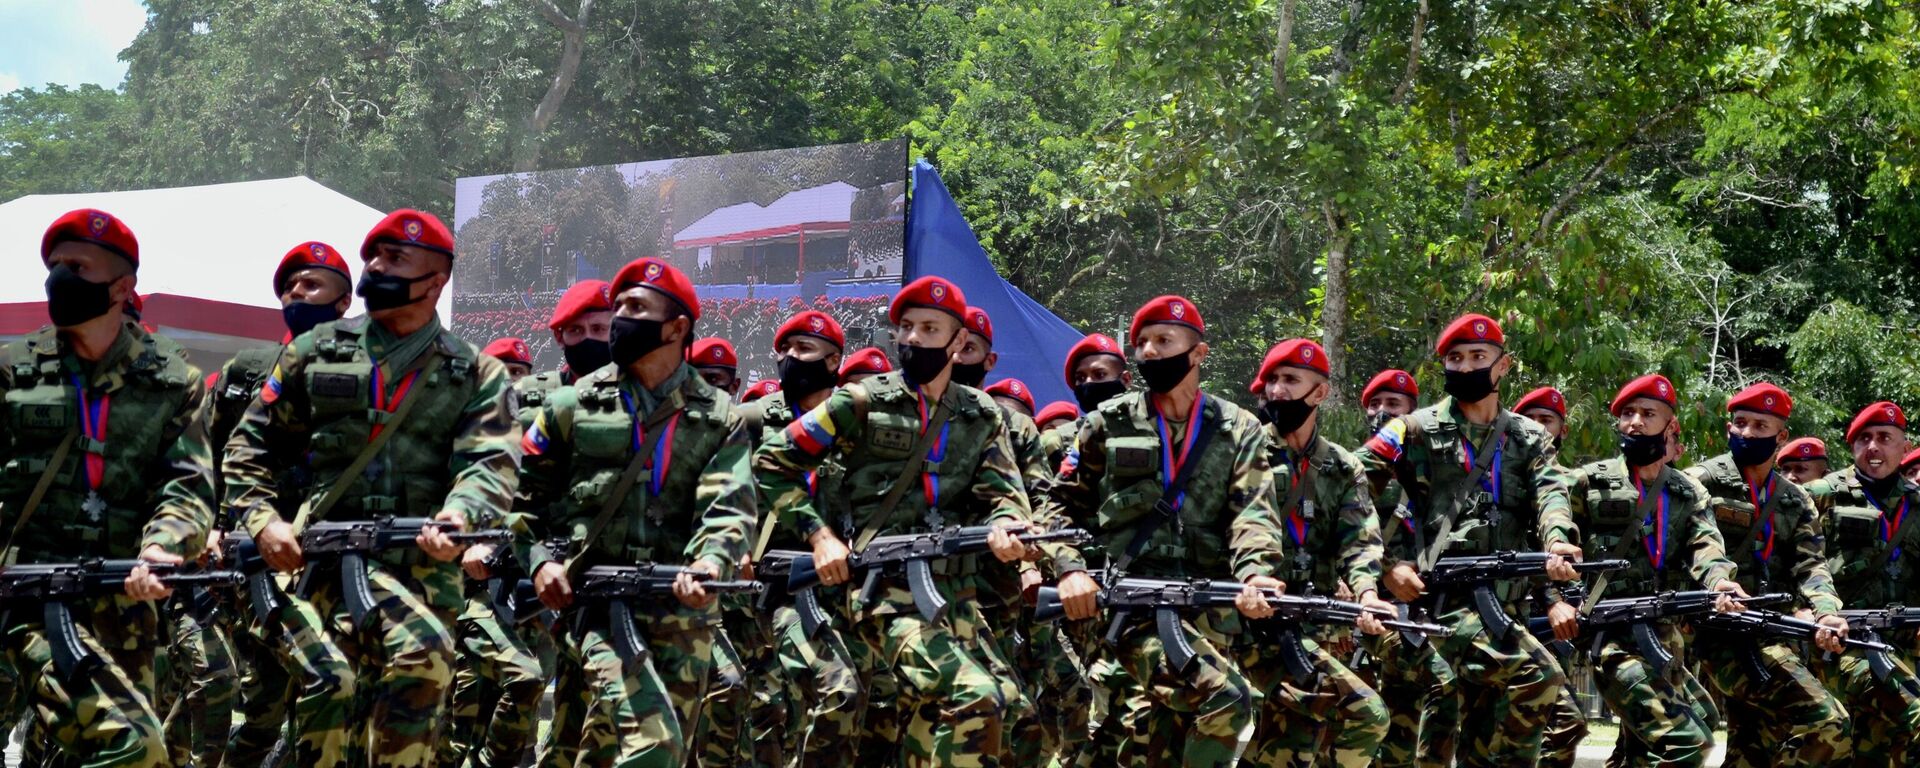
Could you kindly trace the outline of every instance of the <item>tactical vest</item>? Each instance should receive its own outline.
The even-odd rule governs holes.
[[[512,395],[515,399],[517,417],[523,430],[531,427],[540,410],[551,398],[553,393],[560,388],[567,385],[563,371],[549,371],[525,377],[513,386]]]
[[[1920,555],[1920,522],[1909,520],[1890,542],[1881,539],[1882,511],[1869,500],[1852,467],[1847,466],[1812,484],[1827,505],[1825,520],[1828,543],[1828,564],[1839,597],[1848,608],[1871,608],[1894,604],[1908,604],[1913,598],[1909,585]],[[1920,494],[1902,478],[1895,485],[1909,498],[1907,515],[1910,519],[1920,511]],[[1886,515],[1894,515],[1899,503],[1896,498],[1887,505]],[[1900,547],[1900,558],[1892,557],[1895,545]]]
[[[671,424],[671,434],[661,438],[657,455],[664,459],[641,472],[612,521],[599,536],[582,562],[588,565],[611,562],[657,562],[680,563],[704,512],[697,494],[709,462],[729,435],[730,405],[696,375],[688,371],[679,390],[686,404],[677,418],[655,429]],[[566,487],[555,532],[566,531],[576,541],[583,539],[635,454],[635,419],[622,396],[617,368],[608,367],[580,379],[570,388],[557,391],[550,402],[557,437],[572,447]],[[653,434],[647,434],[642,449],[653,442]],[[649,415],[640,415],[643,426]],[[666,474],[655,483],[658,472]]]
[[[354,484],[327,516],[337,520],[368,519],[391,515],[430,517],[442,509],[452,483],[454,436],[459,434],[465,405],[475,397],[480,384],[477,350],[444,329],[435,343],[442,357],[430,370],[422,370],[406,397],[418,398],[400,428],[359,477],[345,480]],[[374,362],[364,343],[369,321],[363,316],[320,326],[311,333],[313,347],[305,353],[303,382],[310,409],[309,451],[315,484],[307,503],[316,503],[369,443],[373,425],[389,422],[392,414],[373,408],[371,389]],[[399,386],[399,370],[387,386],[391,391]]]
[[[236,510],[226,509],[222,467],[226,444],[260,391],[283,351],[282,347],[247,348],[237,353],[222,370],[208,394],[212,401],[209,413],[211,417],[207,427],[214,472],[214,507],[216,526],[222,530],[234,530],[244,523],[235,517]],[[281,491],[276,497],[276,506],[284,519],[291,520],[311,483],[311,473],[305,462],[287,462],[291,465],[276,473],[276,487]],[[293,451],[284,451],[280,455],[290,455]]]
[[[1751,594],[1770,593],[1795,588],[1793,572],[1795,552],[1793,532],[1803,516],[1812,513],[1801,503],[1805,497],[1794,491],[1794,487],[1784,474],[1776,473],[1773,498],[1756,509],[1745,479],[1728,455],[1721,455],[1690,469],[1689,473],[1709,491],[1708,502],[1729,557],[1737,566],[1736,579]],[[1766,552],[1766,537],[1759,532],[1765,522],[1762,512],[1769,506],[1773,507],[1772,520],[1775,544],[1771,557],[1763,561],[1761,557]]]
[[[1341,528],[1340,509],[1326,507],[1318,497],[1318,485],[1330,477],[1352,478],[1360,472],[1356,462],[1343,466],[1338,449],[1324,439],[1316,438],[1305,466],[1307,470],[1296,482],[1295,475],[1303,465],[1289,460],[1283,437],[1275,436],[1269,426],[1270,456],[1273,474],[1274,506],[1284,536],[1285,558],[1275,569],[1276,577],[1288,583],[1291,592],[1334,595],[1343,574],[1336,572],[1340,567]],[[1295,541],[1294,514],[1296,507],[1307,530],[1304,547]],[[1294,505],[1286,503],[1296,494],[1294,486],[1297,481],[1303,486]]]
[[[1666,467],[1665,486],[1669,501],[1665,568],[1657,574],[1645,542],[1652,529],[1640,511],[1640,492],[1628,476],[1623,462],[1616,459],[1583,466],[1585,490],[1582,497],[1585,514],[1575,520],[1582,534],[1582,548],[1586,559],[1620,558],[1629,561],[1630,567],[1609,577],[1613,596],[1650,594],[1661,589],[1702,589],[1693,583],[1690,570],[1692,525],[1688,510],[1700,502],[1683,473]]]
[[[1097,513],[1099,528],[1111,537],[1104,543],[1111,558],[1127,550],[1141,526],[1152,525],[1155,529],[1149,544],[1132,563],[1130,575],[1158,577],[1186,577],[1229,578],[1232,569],[1230,516],[1217,506],[1188,501],[1171,521],[1149,524],[1164,488],[1162,453],[1157,425],[1150,419],[1136,418],[1135,411],[1147,393],[1133,392],[1108,400],[1097,410],[1105,424],[1103,498]],[[1232,482],[1236,438],[1233,433],[1236,410],[1214,397],[1206,398],[1204,421],[1215,433],[1204,454],[1186,459],[1198,462],[1187,488],[1228,487]]]
[[[1535,490],[1527,448],[1521,445],[1524,424],[1532,423],[1517,415],[1508,415],[1507,435],[1499,462],[1498,498],[1476,483],[1470,487],[1469,444],[1465,427],[1453,418],[1440,418],[1440,404],[1421,409],[1399,419],[1405,427],[1404,445],[1425,444],[1427,456],[1426,498],[1418,500],[1428,508],[1412,510],[1417,524],[1426,526],[1418,540],[1430,547],[1442,516],[1452,516],[1451,543],[1441,555],[1485,554],[1498,550],[1533,550],[1538,516],[1535,506]],[[1477,449],[1489,450],[1497,436],[1490,431]],[[1486,477],[1490,482],[1495,474],[1490,467]]]
[[[843,479],[856,531],[874,525],[881,535],[927,530],[974,521],[966,502],[990,436],[999,417],[998,406],[981,391],[965,387],[950,387],[947,398],[957,404],[947,418],[948,440],[944,454],[938,461],[927,460],[921,472],[936,474],[939,479],[935,508],[929,509],[918,479],[908,479],[917,485],[905,491],[888,521],[869,520],[901,472],[903,463],[911,459],[920,439],[921,422],[917,395],[897,372],[871,377],[854,386],[865,390],[868,397],[860,439],[840,458],[845,474]]]
[[[80,435],[56,470],[50,487],[18,541],[17,562],[54,561],[96,557],[129,558],[136,556],[145,525],[154,514],[158,488],[151,471],[163,464],[178,435],[169,422],[185,407],[202,380],[177,344],[129,322],[121,331],[134,337],[126,355],[104,382],[88,382],[109,396],[104,444]],[[45,471],[59,443],[80,424],[80,405],[67,352],[48,327],[0,349],[0,361],[11,377],[12,387],[4,393],[11,451],[0,471],[0,506],[11,512],[20,509]],[[89,452],[104,454],[104,470],[97,493],[105,508],[84,509],[90,492],[82,467]]]

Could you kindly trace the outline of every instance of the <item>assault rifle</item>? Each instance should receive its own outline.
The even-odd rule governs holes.
[[[1714,612],[1719,598],[1726,593],[1704,590],[1690,591],[1669,591],[1649,596],[1603,600],[1584,610],[1585,614],[1579,620],[1581,638],[1591,638],[1591,653],[1596,656],[1603,645],[1622,630],[1630,633],[1641,656],[1649,662],[1657,673],[1663,674],[1674,658],[1659,640],[1655,625],[1662,620],[1692,617]],[[1738,599],[1742,605],[1750,607],[1785,604],[1791,601],[1791,595],[1774,593]],[[1528,621],[1528,632],[1543,640],[1550,641],[1555,637],[1548,617],[1536,617]]]
[[[991,526],[954,526],[935,531],[875,537],[863,551],[848,555],[849,570],[866,574],[859,596],[862,603],[870,603],[875,599],[881,575],[892,572],[904,572],[916,606],[924,619],[933,622],[942,621],[948,604],[935,585],[931,565],[932,561],[987,552],[988,536],[995,529]],[[1081,544],[1091,541],[1091,535],[1083,529],[1069,528],[1044,532],[1029,532],[1019,527],[1008,530],[1021,542],[1029,544],[1053,541]],[[787,588],[796,595],[819,585],[819,575],[812,555],[807,554],[792,559]]]
[[[1879,642],[1885,633],[1920,628],[1920,609],[1896,606],[1877,609],[1853,609],[1840,611],[1837,615],[1846,621],[1851,632],[1859,633],[1861,639]],[[1894,662],[1888,654],[1875,650],[1867,650],[1864,655],[1875,678],[1883,682],[1891,678],[1895,670]],[[1915,697],[1920,697],[1920,682],[1916,682],[1911,676],[1904,676],[1900,685]]]
[[[421,518],[386,517],[374,520],[315,522],[299,535],[299,543],[306,565],[295,591],[303,598],[311,597],[320,580],[331,572],[337,572],[344,602],[355,627],[362,626],[367,615],[375,609],[375,603],[367,578],[366,559],[381,552],[417,546],[415,538],[428,528],[441,528],[455,544],[483,544],[505,545],[513,535],[506,530],[460,531],[453,524]]]
[[[795,565],[804,560],[807,564],[806,568],[811,568],[812,553],[790,550],[768,550],[754,565],[755,577],[769,589],[760,595],[760,607],[764,609],[768,599],[778,591],[786,590],[792,593],[794,604],[804,636],[811,639],[815,636],[819,628],[829,622],[832,618],[821,608],[815,587],[793,590],[790,585]]]
[[[1426,600],[1435,615],[1443,613],[1449,595],[1463,591],[1470,592],[1473,606],[1490,638],[1501,639],[1514,629],[1515,623],[1505,610],[1492,587],[1498,582],[1544,577],[1550,554],[1540,552],[1501,551],[1483,555],[1442,557],[1420,576],[1427,590]],[[1619,559],[1570,562],[1577,573],[1583,575],[1621,570],[1629,567],[1628,561]]]
[[[81,562],[17,564],[0,568],[0,627],[8,623],[5,615],[15,609],[36,608],[40,611],[45,633],[57,671],[65,679],[71,680],[101,660],[79,640],[70,605],[73,601],[124,593],[126,579],[136,567],[144,566],[166,586],[177,589],[205,586],[236,586],[242,578],[237,572],[221,570],[193,570],[194,566],[154,563],[137,560],[107,560],[95,559]]]
[[[634,621],[630,601],[638,599],[655,599],[671,595],[674,582],[681,573],[689,573],[708,593],[731,593],[758,594],[766,588],[759,581],[731,581],[711,579],[706,573],[672,565],[643,563],[635,565],[605,565],[588,567],[572,586],[577,598],[603,606],[607,612],[608,627],[615,650],[624,660],[630,661],[643,657],[647,651]]]

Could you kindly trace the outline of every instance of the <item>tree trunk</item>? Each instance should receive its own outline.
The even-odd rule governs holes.
[[[1287,68],[1295,19],[1296,0],[1282,0],[1276,31],[1276,40],[1272,56],[1273,82],[1276,104],[1283,103],[1287,89]]]
[[[1323,337],[1322,343],[1329,357],[1331,387],[1329,400],[1336,403],[1343,402],[1348,370],[1345,346],[1348,320],[1348,288],[1349,250],[1352,240],[1352,230],[1346,217],[1330,200],[1321,204],[1329,233],[1328,249],[1326,255],[1326,280],[1324,301],[1322,309]]]
[[[525,138],[515,159],[513,170],[520,173],[537,171],[544,143],[544,133],[558,115],[566,97],[576,79],[583,56],[585,36],[594,0],[581,0],[577,14],[570,19],[550,0],[533,0],[534,8],[564,34],[560,60],[549,88],[527,121]]]

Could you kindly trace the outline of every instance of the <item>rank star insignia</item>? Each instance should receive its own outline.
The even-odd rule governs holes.
[[[95,491],[90,490],[82,504],[82,509],[86,514],[88,519],[92,522],[98,523],[103,521],[107,509],[107,505],[103,498]]]

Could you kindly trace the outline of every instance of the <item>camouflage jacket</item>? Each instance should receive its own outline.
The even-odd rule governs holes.
[[[1354,595],[1378,590],[1383,552],[1380,524],[1369,498],[1365,476],[1357,457],[1316,433],[1305,456],[1294,456],[1281,435],[1267,425],[1276,509],[1292,556],[1275,564],[1274,570],[1293,592],[1335,595],[1342,585]]]
[[[1055,427],[1041,432],[1041,448],[1049,478],[1057,474],[1065,457],[1079,431],[1079,420],[1065,422]]]
[[[281,347],[256,347],[240,351],[221,368],[216,377],[210,380],[204,410],[214,482],[209,485],[207,503],[215,513],[216,527],[224,531],[239,528],[244,524],[225,504],[226,498],[222,484],[224,448],[247,409],[257,397],[280,355]],[[304,489],[309,479],[307,464],[303,461],[283,467],[278,482],[280,488]],[[280,509],[281,516],[290,519],[298,508],[285,506]],[[290,494],[282,494],[278,501],[298,503]],[[297,455],[292,450],[279,455]]]
[[[1485,554],[1499,550],[1538,550],[1532,535],[1541,518],[1556,513],[1564,515],[1568,506],[1565,471],[1555,464],[1556,452],[1550,437],[1539,424],[1502,409],[1494,423],[1505,422],[1505,439],[1480,487],[1469,487],[1473,462],[1499,438],[1490,429],[1481,446],[1473,446],[1468,438],[1470,430],[1450,397],[1387,423],[1358,454],[1377,491],[1392,479],[1411,492],[1415,528],[1422,535],[1414,536],[1390,526],[1385,532],[1388,558],[1398,561],[1416,560],[1416,542],[1429,544],[1439,533],[1444,516],[1454,519],[1445,555]]]
[[[1920,527],[1911,520],[1920,505],[1920,489],[1897,475],[1884,498],[1874,498],[1864,486],[1855,466],[1847,466],[1804,486],[1822,517],[1826,534],[1828,567],[1834,579],[1836,596],[1849,608],[1868,609],[1899,605],[1913,605],[1920,596],[1920,533]]]
[[[281,517],[280,508],[297,508],[304,515],[339,482],[352,483],[327,517],[338,521],[395,516],[430,517],[446,509],[463,513],[470,529],[495,528],[510,505],[517,486],[520,429],[512,413],[505,366],[433,322],[408,337],[396,338],[364,316],[321,325],[288,344],[226,446],[223,471],[226,497],[253,536]],[[359,477],[341,478],[402,398],[421,398]],[[313,482],[302,500],[282,499],[292,491],[279,485],[282,467],[304,455],[309,460]],[[436,350],[439,360],[421,369]]]
[[[723,578],[732,577],[755,532],[757,505],[748,471],[751,439],[724,394],[705,383],[684,363],[653,392],[616,367],[604,368],[552,393],[527,431],[521,479],[525,509],[543,518],[535,528],[543,533],[530,549],[530,570],[567,556],[548,547],[546,541],[565,537],[584,565],[658,562],[674,564],[709,561]],[[584,541],[623,473],[642,450],[644,466],[631,490],[618,502],[618,511],[593,542]]]
[[[1819,514],[1807,492],[1777,472],[1769,474],[1770,494],[1766,488],[1751,489],[1728,453],[1687,469],[1687,474],[1702,485],[1709,495],[1709,506],[1728,549],[1728,556],[1738,567],[1737,580],[1749,594],[1761,594],[1789,587],[1798,592],[1796,606],[1811,608],[1818,616],[1833,613],[1841,608],[1825,558],[1826,540]]]
[[[0,417],[0,509],[17,514],[47,469],[58,446],[70,432],[77,434],[41,502],[16,540],[16,562],[52,562],[88,558],[132,558],[149,544],[189,558],[201,553],[213,513],[202,490],[211,484],[211,460],[201,412],[204,398],[203,377],[177,344],[128,321],[103,359],[103,367],[78,359],[50,326],[0,348],[0,392],[5,401]],[[9,513],[0,536],[9,536],[16,519]],[[84,429],[85,424],[99,424],[105,434]],[[84,405],[77,387],[88,393]]]
[[[523,430],[531,425],[543,406],[556,390],[574,383],[577,379],[564,366],[558,370],[544,372],[527,376],[512,385],[512,396],[515,403],[518,420]]]
[[[836,460],[829,458],[809,474],[808,485],[823,516],[835,531],[852,531],[854,523],[844,486],[845,475]],[[754,450],[774,438],[803,414],[788,404],[787,392],[776,392],[757,400],[737,406],[739,413],[748,426]],[[760,526],[773,526],[768,549],[810,549],[791,519],[779,517],[770,499],[763,494],[759,498],[761,514]],[[756,482],[756,491],[764,491]],[[763,527],[760,533],[765,536],[767,532]]]
[[[1709,493],[1687,474],[1668,466],[1644,494],[1631,477],[1623,459],[1615,458],[1585,465],[1577,470],[1568,510],[1554,509],[1543,516],[1540,526],[1542,547],[1565,542],[1582,548],[1584,559],[1620,558],[1629,561],[1630,567],[1609,576],[1610,596],[1648,595],[1661,590],[1707,589],[1721,580],[1734,578],[1735,564],[1726,557],[1725,544],[1709,510]],[[1666,523],[1663,537],[1656,536],[1663,511]],[[1656,566],[1655,552],[1661,553],[1662,562]]]
[[[1149,523],[1175,468],[1168,466],[1149,394],[1131,392],[1110,400],[1080,420],[1078,432],[1052,488],[1052,496],[1068,523],[1090,529],[1110,559],[1121,556],[1145,527],[1153,527],[1151,538],[1128,570],[1129,575],[1184,578],[1193,577],[1245,579],[1255,575],[1274,576],[1283,554],[1283,533],[1274,510],[1274,485],[1267,440],[1261,425],[1247,411],[1216,397],[1206,396],[1202,422],[1215,433],[1202,453],[1187,460],[1197,462],[1176,517],[1166,523]],[[1078,551],[1063,546],[1055,556],[1054,568],[1058,574],[1087,569],[1087,562]]]

